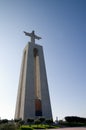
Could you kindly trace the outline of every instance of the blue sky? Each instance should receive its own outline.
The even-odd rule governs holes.
[[[14,118],[15,107],[19,78],[20,69],[22,58],[23,49],[27,43],[30,39],[23,34],[23,30],[24,31],[32,32],[30,31],[35,30],[36,34],[42,37],[42,40],[36,41],[36,43],[42,45],[44,50],[44,54],[46,66],[48,81],[51,101],[53,116],[55,120],[56,116],[60,119],[62,119],[66,116],[77,116],[86,117],[86,0],[14,0],[0,0],[0,117],[10,119]]]

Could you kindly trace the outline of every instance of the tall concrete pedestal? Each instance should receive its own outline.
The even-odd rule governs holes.
[[[15,119],[19,119],[20,118],[24,120],[28,119],[29,118],[35,119],[41,117],[43,117],[47,119],[52,119],[52,114],[50,100],[48,88],[47,78],[46,73],[45,65],[43,53],[43,49],[42,46],[29,42],[26,46],[23,53],[23,57],[22,62],[20,75],[18,91],[16,106],[15,117]]]

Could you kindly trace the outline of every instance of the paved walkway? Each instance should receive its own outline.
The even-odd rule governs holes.
[[[54,129],[49,129],[52,130],[86,130],[86,127],[81,128],[79,127],[75,128],[66,128]]]

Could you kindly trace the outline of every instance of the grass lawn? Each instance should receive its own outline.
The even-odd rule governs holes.
[[[50,125],[40,124],[36,125],[23,125],[19,128],[22,130],[24,130],[29,129],[27,130],[36,129],[43,129],[54,128],[58,128],[58,127]]]

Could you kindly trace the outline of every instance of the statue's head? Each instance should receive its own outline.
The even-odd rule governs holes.
[[[32,33],[35,34],[35,31],[33,29]]]

